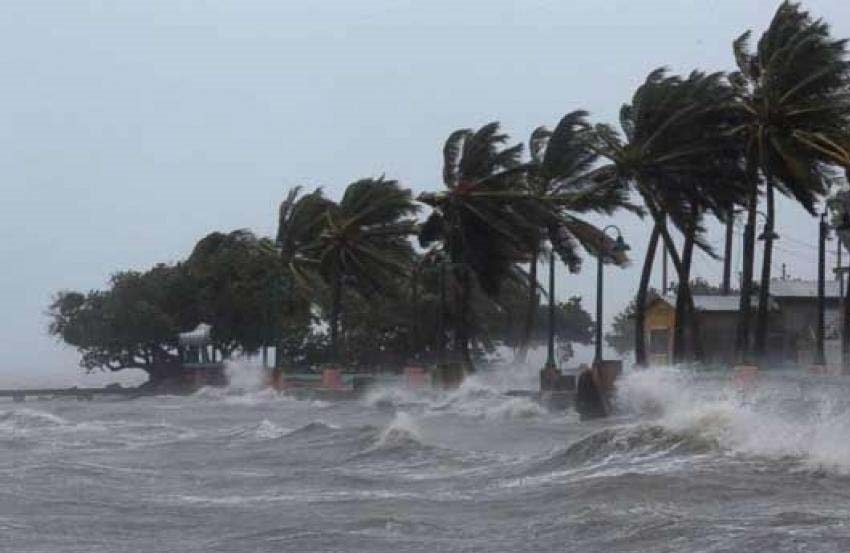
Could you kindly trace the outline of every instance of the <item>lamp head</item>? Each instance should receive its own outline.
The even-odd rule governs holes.
[[[623,253],[628,251],[632,248],[625,242],[621,234],[619,234],[616,239],[615,244],[612,251],[615,253]]]

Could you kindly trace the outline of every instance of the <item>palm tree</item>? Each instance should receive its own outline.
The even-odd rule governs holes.
[[[285,297],[286,315],[284,328],[279,329],[282,337],[286,334],[290,335],[303,333],[309,328],[310,318],[310,309],[316,297],[323,289],[323,283],[314,270],[315,263],[309,256],[311,247],[324,232],[327,222],[325,214],[332,204],[319,187],[306,195],[301,186],[296,186],[289,191],[279,208],[276,242],[283,268],[284,279],[280,284],[281,291]],[[282,338],[276,345],[275,367],[282,367],[284,346]]]
[[[734,151],[723,131],[728,119],[727,106],[731,96],[721,74],[693,72],[686,78],[668,76],[662,68],[651,73],[634,94],[630,103],[620,109],[620,125],[623,137],[609,125],[596,125],[594,134],[595,150],[610,163],[595,170],[593,177],[596,182],[621,182],[633,185],[654,221],[636,299],[635,327],[637,364],[644,365],[646,361],[644,330],[645,311],[649,279],[659,237],[667,249],[679,278],[678,294],[683,301],[676,327],[684,332],[685,306],[694,311],[685,264],[677,249],[667,226],[668,218],[691,242],[705,251],[713,254],[709,244],[702,239],[698,215],[703,206],[715,204],[714,194],[723,187],[736,168]]]
[[[317,274],[331,294],[329,319],[332,361],[339,362],[339,322],[344,284],[351,286],[354,291],[367,298],[376,294],[392,294],[396,284],[400,284],[399,275],[406,275],[410,269],[413,256],[412,247],[407,237],[415,233],[416,223],[414,216],[419,208],[413,203],[410,190],[402,189],[397,181],[381,178],[363,179],[350,184],[338,204],[326,199],[321,233],[304,247],[305,257],[309,259],[310,267],[305,273]]]
[[[434,209],[421,228],[419,235],[421,246],[426,247],[437,241],[442,243],[453,279],[457,283],[454,289],[455,316],[453,349],[469,370],[474,370],[469,348],[470,312],[473,285],[480,287],[483,293],[492,298],[498,297],[501,283],[516,271],[515,263],[529,260],[527,247],[539,227],[528,220],[518,204],[529,201],[529,194],[522,189],[520,162],[522,144],[504,148],[509,136],[500,132],[498,122],[492,122],[477,130],[461,129],[452,133],[445,143],[443,177],[446,190],[438,193],[423,193],[417,199]]]
[[[816,203],[828,190],[824,164],[848,165],[848,153],[840,145],[850,122],[850,97],[847,86],[850,75],[846,58],[846,41],[831,39],[828,25],[821,20],[814,20],[795,3],[786,0],[779,7],[770,25],[759,41],[754,52],[749,49],[750,30],[734,41],[733,48],[739,71],[729,76],[735,90],[740,123],[733,129],[745,152],[748,178],[747,225],[744,240],[744,263],[737,344],[738,356],[747,357],[749,350],[749,324],[756,214],[760,182],[764,183],[767,207],[764,235],[765,240],[754,351],[760,356],[764,354],[766,344],[768,304],[775,222],[774,201],[775,190],[794,199],[813,215]]]
[[[525,358],[539,304],[539,286],[537,276],[537,265],[543,246],[543,242],[546,238],[572,273],[579,272],[582,259],[577,248],[578,244],[597,256],[601,246],[609,241],[598,228],[578,218],[575,214],[592,212],[610,215],[619,208],[626,208],[642,215],[642,211],[628,201],[628,188],[620,186],[606,187],[595,186],[589,177],[598,156],[588,145],[588,134],[592,127],[586,122],[587,111],[573,111],[564,116],[553,131],[541,126],[534,130],[529,141],[531,161],[527,164],[526,183],[530,194],[546,202],[555,203],[559,218],[549,218],[550,224],[542,229],[529,246],[530,262],[528,277],[528,302],[519,342],[518,361]],[[629,261],[623,252],[604,258],[621,266]]]

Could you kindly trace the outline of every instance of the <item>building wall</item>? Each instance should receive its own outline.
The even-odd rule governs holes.
[[[785,363],[806,366],[813,364],[815,356],[815,336],[818,320],[817,300],[812,298],[779,298],[781,313],[781,321],[778,328],[771,327],[771,332],[781,334],[782,340],[783,359]],[[840,308],[839,301],[834,298],[826,298],[826,332],[825,349],[828,366],[840,366]]]
[[[806,367],[812,364],[814,359],[814,330],[817,325],[817,302],[811,298],[799,299],[778,299],[779,311],[770,314],[767,348],[768,362],[771,367],[794,366]],[[706,363],[732,365],[736,362],[734,355],[738,317],[737,312],[698,312],[703,352]],[[647,307],[645,330],[649,365],[654,366],[668,365],[672,362],[673,334],[675,323],[675,309],[662,300],[656,300]],[[827,299],[827,339],[825,345],[827,365],[840,366],[840,351],[839,302],[835,298]],[[652,348],[652,331],[666,331],[666,347],[661,351]],[[751,344],[754,337],[757,314],[754,309],[751,320]]]
[[[648,362],[650,366],[660,366],[669,365],[672,361],[673,339],[673,330],[675,322],[675,310],[665,302],[660,300],[656,300],[648,306],[645,322],[645,337],[647,341]],[[667,331],[666,348],[664,352],[655,351],[651,348],[653,331]]]
[[[738,318],[736,312],[698,312],[702,347],[706,364],[731,365],[735,364],[735,346]]]

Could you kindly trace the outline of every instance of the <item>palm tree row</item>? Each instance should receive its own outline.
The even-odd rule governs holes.
[[[500,304],[503,286],[523,287],[527,298],[518,356],[524,357],[541,294],[536,265],[548,253],[552,263],[557,256],[572,273],[581,269],[582,251],[621,266],[629,260],[614,251],[613,242],[583,216],[625,210],[651,219],[651,231],[636,298],[636,362],[645,364],[644,312],[652,267],[659,242],[669,255],[678,278],[673,356],[681,361],[700,357],[699,336],[689,284],[694,248],[716,257],[705,235],[709,218],[727,222],[739,207],[747,213],[737,350],[742,359],[749,356],[751,294],[756,213],[763,194],[767,212],[755,351],[762,355],[767,334],[767,310],[775,220],[775,191],[791,197],[812,213],[830,188],[832,167],[850,167],[850,96],[845,41],[831,39],[826,23],[813,19],[797,4],[785,1],[752,52],[749,48],[749,31],[733,42],[738,71],[730,74],[695,71],[684,77],[660,69],[652,72],[620,110],[619,129],[607,124],[590,124],[586,111],[571,111],[551,130],[537,127],[529,139],[527,160],[521,143],[512,144],[497,122],[451,133],[443,149],[443,189],[422,193],[415,199],[432,210],[423,222],[414,218],[419,210],[411,192],[384,178],[360,180],[350,185],[337,203],[317,189],[307,195],[295,188],[281,205],[278,244],[289,275],[293,309],[309,309],[316,297],[328,297],[331,349],[337,352],[341,298],[344,288],[365,299],[375,294],[413,294],[413,319],[421,272],[427,263],[440,271],[440,294],[452,296],[451,351],[471,368],[471,344],[475,339],[475,305],[482,300]],[[409,240],[415,235],[426,254],[418,253]]]

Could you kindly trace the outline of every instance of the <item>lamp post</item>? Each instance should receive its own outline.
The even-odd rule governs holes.
[[[822,366],[826,364],[824,343],[825,335],[825,249],[828,232],[828,225],[826,221],[826,211],[821,214],[819,226],[818,267],[817,302],[818,312],[816,341],[816,349],[815,364]]]
[[[605,227],[602,232],[606,237],[609,230],[616,230],[616,237],[614,245],[609,252],[605,252],[605,245],[603,240],[598,256],[597,285],[596,333],[595,353],[594,360],[594,366],[598,366],[602,360],[602,345],[603,291],[603,259],[606,254],[622,253],[631,249],[625,242],[622,236],[621,230],[617,226],[612,224]]]
[[[553,249],[550,253],[549,266],[548,315],[548,342],[547,359],[544,370],[553,371],[557,369],[555,358],[554,337],[555,339],[555,253]]]

